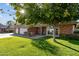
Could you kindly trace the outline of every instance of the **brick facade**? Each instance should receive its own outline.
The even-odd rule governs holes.
[[[34,35],[39,34],[39,28],[37,27],[30,27],[32,28],[28,28],[28,30],[29,34],[33,36]]]
[[[29,35],[35,36],[33,35],[39,35],[46,34],[46,27],[30,27],[32,28],[28,28],[28,31]]]
[[[73,34],[73,33],[75,26],[74,24],[63,24],[65,25],[60,25],[58,28],[58,33],[61,34],[67,34],[65,35],[69,34]],[[28,33],[29,31],[30,35],[34,36],[35,35],[41,35],[39,34],[45,35],[46,33],[46,27],[30,27],[32,28],[28,28]],[[42,30],[42,31],[41,32],[41,30]]]
[[[64,24],[66,25],[61,25],[59,26],[59,30],[60,34],[73,34],[74,28],[72,28],[76,26],[72,24]]]
[[[28,26],[27,29],[27,34],[32,36],[39,35],[48,35],[47,32],[48,34],[47,30],[47,26],[42,26],[44,25],[40,26]],[[75,25],[73,24],[62,24],[58,26],[57,29],[56,33],[57,35],[62,34],[73,34],[74,29],[76,24]],[[20,30],[18,30],[19,33],[17,34],[20,34]],[[16,26],[16,28],[17,28],[17,27]],[[19,28],[20,28],[20,27],[19,26]]]

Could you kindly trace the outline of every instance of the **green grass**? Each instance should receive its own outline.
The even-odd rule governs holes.
[[[56,38],[57,42],[54,42],[52,38],[48,37],[44,37],[36,39],[32,39],[20,37],[18,37],[14,36],[16,37],[5,38],[1,38],[0,41],[0,55],[3,56],[79,56],[79,52],[75,50],[79,50],[79,40],[76,40],[72,38],[68,38],[64,37],[66,38],[57,39]],[[58,42],[60,43],[57,43]],[[72,48],[69,48],[70,47]]]

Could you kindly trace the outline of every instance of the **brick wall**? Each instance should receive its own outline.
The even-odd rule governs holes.
[[[46,27],[42,27],[42,33],[41,31],[41,27],[30,27],[32,28],[28,28],[28,32],[31,34],[28,34],[33,36],[36,35],[45,34],[46,30]]]
[[[30,27],[32,28],[28,28],[28,32],[31,33],[29,34],[33,36],[40,33],[39,29],[40,31],[40,28],[38,27]]]
[[[73,26],[75,25],[71,24],[68,24],[64,25],[60,25],[59,30],[61,35],[62,34],[72,34],[73,32]]]

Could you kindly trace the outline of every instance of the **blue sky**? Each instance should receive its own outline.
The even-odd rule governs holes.
[[[9,5],[5,3],[0,3],[0,9],[4,9],[2,10],[6,13],[1,13],[0,11],[0,23],[5,24],[6,24],[7,21],[12,20],[14,19],[12,18],[16,16],[14,15],[10,16],[9,14],[15,14],[16,11]]]

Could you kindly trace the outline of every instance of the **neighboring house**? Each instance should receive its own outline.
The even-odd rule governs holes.
[[[2,33],[6,32],[6,28],[8,27],[0,23],[0,33]]]
[[[30,36],[36,36],[36,35],[48,35],[49,34],[50,27],[47,25],[46,24],[37,24],[37,25],[20,25],[20,24],[19,25],[16,25],[16,33],[18,33],[18,34],[25,34],[25,33]],[[56,27],[56,35],[58,35],[59,36],[60,34],[69,35],[69,34],[73,34],[76,27],[76,23],[64,23],[59,25],[58,27]],[[52,29],[53,30],[53,29]],[[53,31],[52,32],[53,32]]]
[[[4,33],[13,32],[15,31],[15,27],[16,26],[12,25],[8,28],[9,27],[0,23],[0,33]]]
[[[6,29],[7,31],[8,32],[14,32],[15,30],[15,25],[10,25],[8,28],[8,25]]]

